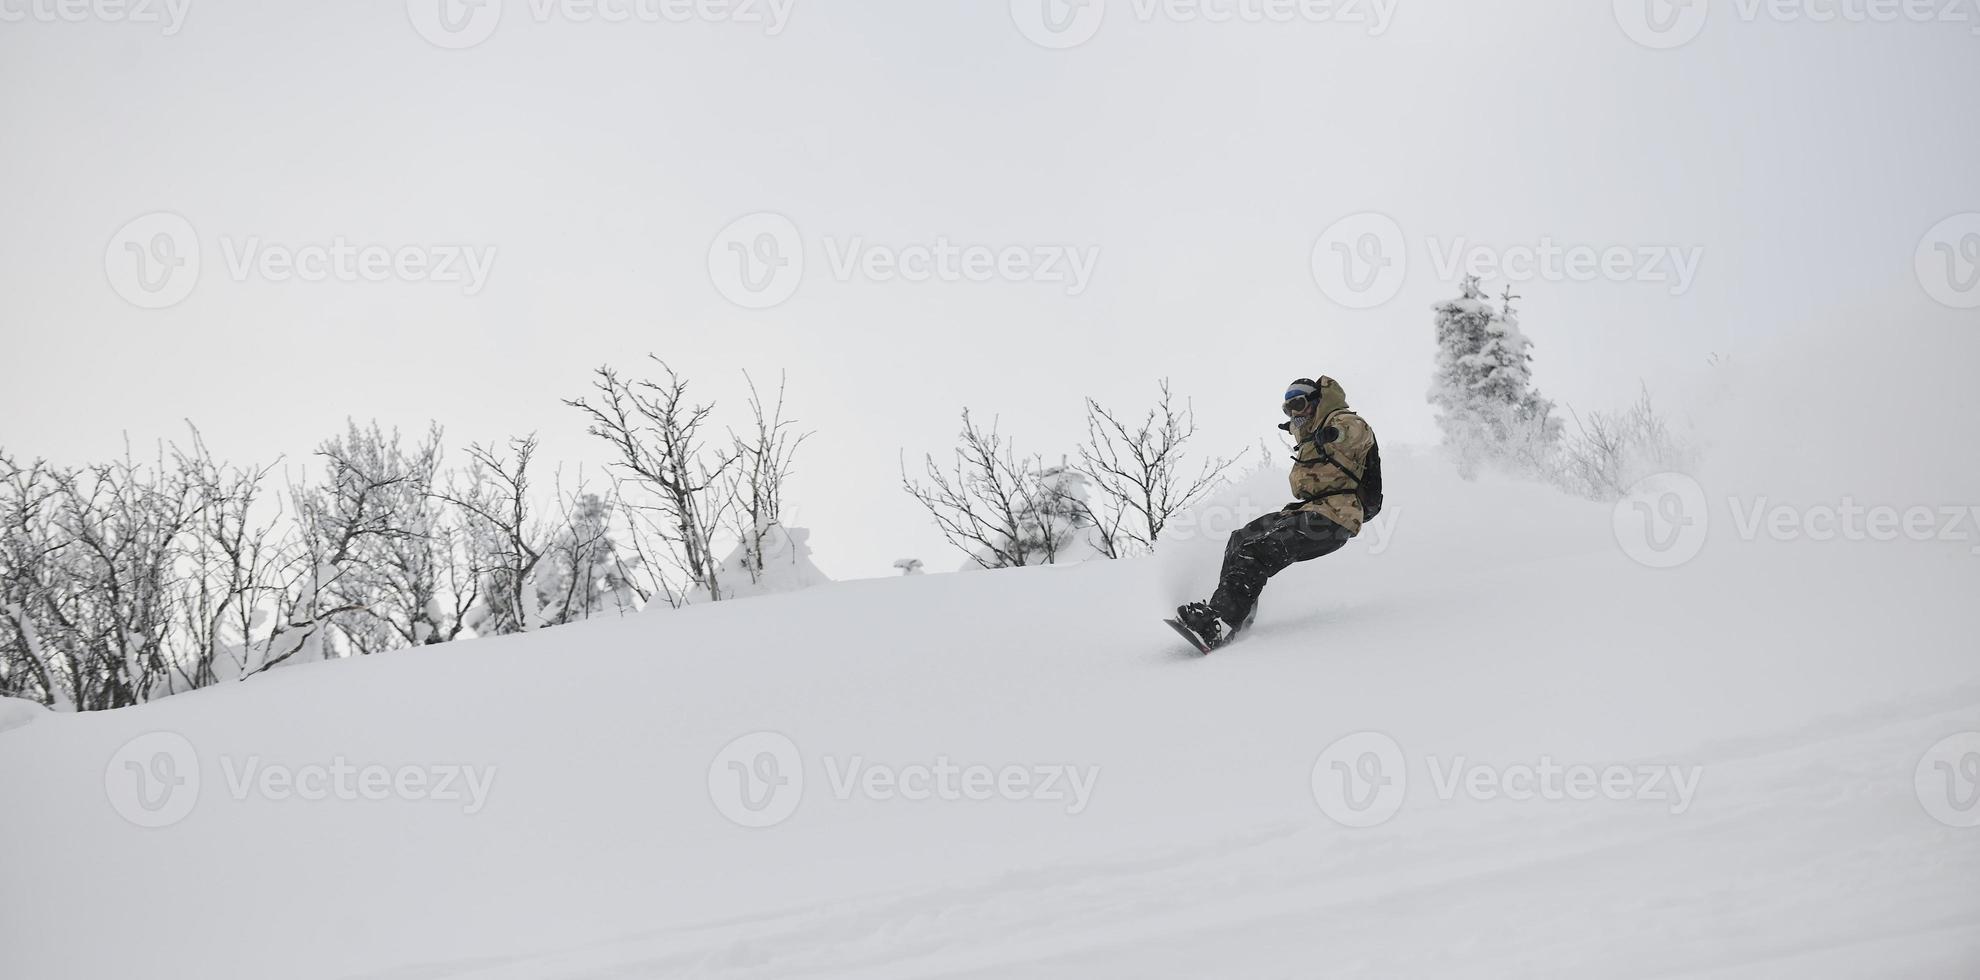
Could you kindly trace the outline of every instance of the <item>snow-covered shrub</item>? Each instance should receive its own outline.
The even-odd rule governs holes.
[[[1619,500],[1638,480],[1656,473],[1691,470],[1696,462],[1696,449],[1657,412],[1646,386],[1634,403],[1622,411],[1594,411],[1585,418],[1576,417],[1578,427],[1560,442],[1551,467],[1555,483],[1568,492],[1596,500]]]
[[[772,524],[759,528],[758,532],[740,540],[722,562],[720,576],[725,600],[790,592],[830,583],[831,579],[812,561],[808,529]],[[704,592],[689,595],[688,602],[708,601]]]
[[[1099,542],[1092,516],[1089,481],[1070,465],[1047,467],[1038,455],[1020,457],[994,427],[979,428],[965,409],[962,414],[963,427],[950,469],[944,470],[932,455],[925,457],[923,481],[909,476],[903,465],[902,487],[927,509],[948,541],[969,556],[964,568],[1002,568],[1076,561],[1108,556]]]

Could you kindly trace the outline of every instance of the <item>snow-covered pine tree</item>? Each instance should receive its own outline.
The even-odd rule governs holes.
[[[1541,396],[1532,381],[1530,341],[1521,330],[1512,292],[1507,289],[1497,310],[1486,299],[1478,279],[1470,276],[1462,284],[1460,297],[1437,306],[1437,369],[1429,400],[1438,410],[1437,418],[1447,450],[1453,454],[1462,475],[1473,479],[1482,466],[1495,463],[1526,472],[1542,470],[1560,436],[1561,425],[1552,415],[1553,404]]]

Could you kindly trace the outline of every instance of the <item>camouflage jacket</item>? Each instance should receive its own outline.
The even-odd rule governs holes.
[[[1344,391],[1332,378],[1320,377],[1319,404],[1313,414],[1293,419],[1285,427],[1298,443],[1289,482],[1293,494],[1302,503],[1298,509],[1321,515],[1353,534],[1358,534],[1364,518],[1357,490],[1366,460],[1376,440],[1372,429],[1361,417],[1348,408]]]

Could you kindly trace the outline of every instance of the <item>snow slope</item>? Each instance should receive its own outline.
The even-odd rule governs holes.
[[[8,977],[373,978],[1232,976],[1980,977],[1980,828],[1953,826],[1928,807],[1934,744],[1980,727],[1979,559],[1965,543],[1750,541],[1719,535],[1689,565],[1655,571],[1617,547],[1609,509],[1511,483],[1459,484],[1436,463],[1399,454],[1390,462],[1391,512],[1351,549],[1275,580],[1253,636],[1210,658],[1191,657],[1154,615],[1190,591],[1207,591],[1220,535],[1206,532],[1153,560],[874,580],[371,659],[309,666],[113,713],[37,714],[0,735],[0,973]],[[1564,764],[1696,773],[1691,799],[1508,799],[1439,790],[1462,756],[1462,767]],[[277,799],[281,788],[232,789],[244,768],[332,766],[493,767],[481,799]],[[1098,773],[1082,806],[1067,798],[907,799],[836,785],[848,767],[947,765]],[[1336,740],[1370,730],[1392,740],[1403,760],[1399,809],[1376,827],[1344,826],[1323,803]],[[131,809],[139,785],[126,742],[154,731],[181,735],[196,761],[149,775],[200,781],[156,811]],[[770,795],[775,735],[724,748],[757,731],[789,738],[803,778]]]

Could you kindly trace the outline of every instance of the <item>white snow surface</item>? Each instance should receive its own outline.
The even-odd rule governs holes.
[[[0,697],[0,732],[26,725],[47,715],[49,709],[37,702],[11,697]]]
[[[1461,484],[1435,459],[1394,452],[1382,532],[1274,580],[1251,636],[1199,659],[1156,620],[1179,600],[1208,591],[1226,521],[1147,560],[870,580],[292,670],[105,714],[48,714],[0,734],[0,973],[10,978],[366,978],[394,980],[650,977],[1980,977],[1980,829],[1937,820],[1925,805],[1920,761],[1945,737],[1980,730],[1979,562],[1966,543],[1744,541],[1722,533],[1681,569],[1646,569],[1617,547],[1609,508],[1508,481]],[[1435,784],[1460,756],[1466,765],[1698,766],[1696,793],[1681,813],[1667,800],[1443,798]],[[943,764],[1097,771],[1085,808],[1044,799],[887,799],[834,785],[846,768]],[[245,767],[494,767],[482,807],[435,799],[284,799],[232,787]],[[1316,802],[1315,763],[1336,739],[1371,730],[1394,740],[1406,762],[1407,790],[1394,817],[1374,827],[1345,827]],[[136,827],[113,806],[128,739],[175,732],[197,753],[197,803],[169,827]],[[757,731],[787,736],[803,761],[795,810],[774,826],[739,826],[724,746]],[[1276,508],[1282,485],[1245,489]]]

